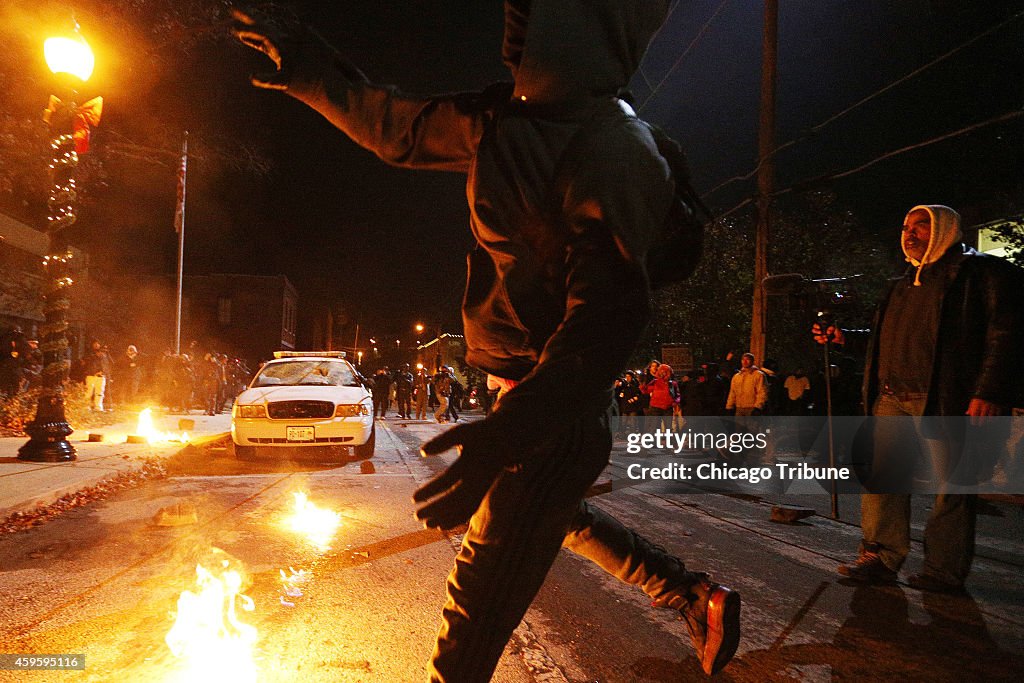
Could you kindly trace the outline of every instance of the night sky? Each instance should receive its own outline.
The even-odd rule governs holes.
[[[105,130],[97,131],[96,143],[124,141],[171,147],[184,128],[209,141],[231,138],[249,142],[272,164],[266,176],[230,170],[198,157],[190,167],[186,272],[285,273],[299,288],[304,300],[342,306],[368,330],[405,332],[416,322],[457,324],[466,252],[471,245],[462,175],[392,169],[357,147],[310,110],[284,95],[250,88],[247,74],[263,67],[259,55],[226,39],[197,43],[183,63],[113,50],[122,37],[109,31],[95,39],[109,49],[114,64],[99,68],[93,86],[106,96]],[[1024,2],[785,0],[780,8],[777,141],[787,141],[1024,8]],[[675,7],[632,84],[643,117],[666,128],[688,150],[697,189],[706,192],[731,176],[748,173],[755,166],[762,4],[751,0],[694,0]],[[1024,18],[1016,21],[845,116],[777,156],[777,188],[857,166],[892,151],[1022,107]],[[502,3],[477,0],[289,2],[374,80],[425,93],[479,88],[509,76],[500,61]],[[817,186],[837,191],[870,230],[893,229],[913,203],[946,203],[963,210],[967,218],[989,219],[993,197],[1022,188],[1022,118],[892,158],[842,181]],[[111,268],[129,261],[141,272],[173,272],[175,238],[171,228],[174,200],[173,157],[161,166],[112,157],[109,180],[92,215],[82,217],[82,236]],[[754,180],[734,183],[707,198],[716,211],[728,210],[753,193]],[[92,16],[79,14],[83,32],[89,33]]]

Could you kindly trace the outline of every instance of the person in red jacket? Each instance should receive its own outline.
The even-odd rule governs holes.
[[[658,417],[659,428],[671,427],[671,417],[678,401],[672,377],[673,372],[670,365],[662,363],[657,369],[655,378],[641,387],[641,391],[651,398],[645,415],[652,417]]]

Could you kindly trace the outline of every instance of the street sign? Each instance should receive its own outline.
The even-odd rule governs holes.
[[[691,372],[695,369],[692,350],[688,345],[680,344],[661,344],[661,362],[666,363],[672,367],[674,373],[687,372]]]

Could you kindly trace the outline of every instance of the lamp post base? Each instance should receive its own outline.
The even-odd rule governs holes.
[[[74,461],[77,457],[75,448],[64,438],[52,442],[33,439],[28,442],[19,449],[17,459],[27,461],[52,463]]]
[[[45,395],[40,396],[35,419],[27,425],[25,430],[31,439],[19,449],[17,459],[36,462],[68,462],[76,459],[76,450],[65,438],[74,431],[65,419],[63,397],[59,394]]]

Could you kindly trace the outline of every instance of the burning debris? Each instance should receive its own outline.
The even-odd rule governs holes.
[[[291,574],[286,574],[284,570],[280,570],[282,585],[282,594],[280,597],[280,601],[283,606],[290,607],[294,607],[295,603],[289,600],[303,596],[303,592],[297,585],[307,583],[312,574],[306,570],[299,570],[289,567]]]
[[[198,512],[196,506],[190,503],[184,502],[165,507],[160,509],[153,518],[153,522],[156,526],[173,527],[194,524],[198,522]]]
[[[303,535],[322,552],[330,549],[330,544],[340,525],[341,517],[340,513],[318,507],[308,500],[307,493],[301,492],[293,492],[294,500],[294,508],[292,514],[285,519],[285,524],[288,529]]]
[[[303,591],[297,585],[306,583],[311,578],[312,574],[306,570],[297,570],[289,566],[290,574],[286,574],[284,570],[280,570],[282,585],[280,600],[280,605],[291,608],[295,606],[294,598],[304,597]]]
[[[196,591],[184,590],[178,599],[175,623],[164,639],[174,656],[181,660],[180,681],[255,681],[258,672],[254,657],[257,628],[238,619],[238,609],[251,612],[256,608],[253,600],[242,592],[244,574],[227,559],[219,559],[212,570],[196,564]]]
[[[299,570],[289,567],[290,574],[286,574],[283,569],[279,570],[282,582],[286,586],[293,586],[307,583],[312,578],[312,574],[310,571],[302,569]]]
[[[190,440],[187,432],[173,433],[175,432],[163,432],[157,429],[154,425],[151,408],[145,408],[140,412],[136,429],[135,434],[129,435],[126,440],[129,443],[177,442],[186,443]]]

